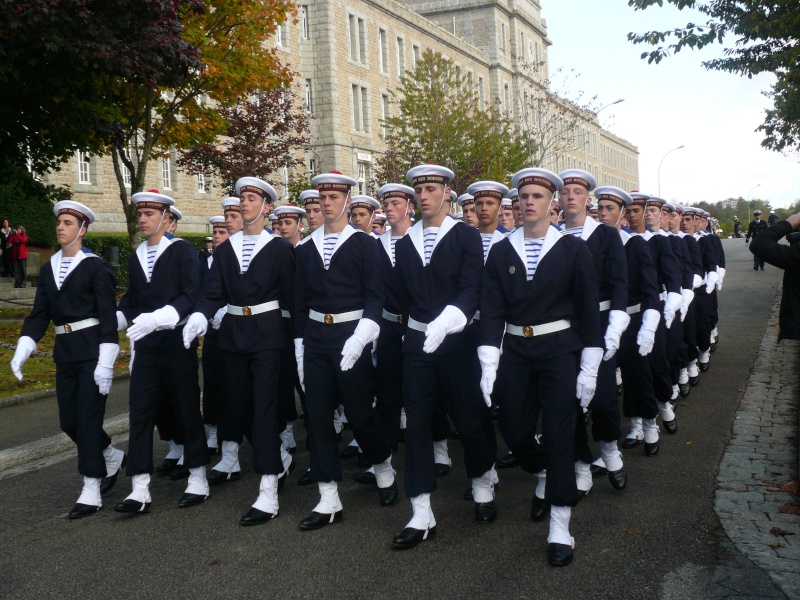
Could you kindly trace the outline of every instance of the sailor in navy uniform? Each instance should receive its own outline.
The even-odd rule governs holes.
[[[471,481],[476,521],[488,524],[496,519],[497,512],[494,501],[496,442],[489,409],[482,400],[479,385],[480,374],[474,335],[464,330],[479,306],[483,254],[479,232],[473,228],[448,216],[452,170],[436,165],[421,165],[410,169],[405,178],[414,186],[416,201],[422,217],[396,245],[396,254],[399,314],[409,315],[403,346],[403,398],[407,418],[405,491],[413,506],[413,517],[402,532],[392,539],[396,548],[410,548],[434,536],[436,523],[430,502],[430,495],[438,487],[432,431],[432,423],[437,402],[442,400],[459,433],[464,452],[467,476]]]
[[[240,520],[241,525],[254,525],[267,522],[278,515],[278,478],[288,475],[292,457],[281,449],[280,433],[286,424],[279,417],[278,385],[282,352],[287,342],[280,308],[294,305],[294,263],[292,245],[264,229],[264,220],[278,195],[269,184],[255,177],[242,177],[236,183],[236,191],[239,196],[243,230],[221,245],[203,285],[202,292],[183,331],[184,347],[191,348],[196,337],[206,333],[208,322],[224,304],[228,306],[220,327],[219,344],[225,354],[225,366],[229,393],[227,406],[220,419],[219,436],[223,441],[223,461],[226,457],[227,445],[236,445],[236,452],[244,437],[248,437],[253,448],[253,468],[260,477],[258,497],[250,509]],[[217,479],[230,480],[234,473],[217,470],[211,473]]]
[[[511,197],[504,197],[501,201],[502,210],[501,215],[501,222],[500,224],[505,232],[509,232],[515,228],[515,218],[513,210],[513,203]]]
[[[718,331],[718,293],[722,288],[726,271],[726,263],[724,250],[719,236],[709,231],[708,236],[709,240],[716,250],[718,267],[717,272],[718,277],[715,288],[712,292],[712,299],[711,322],[712,329],[711,333],[710,352],[715,352],[719,334]],[[712,216],[705,210],[701,226],[704,230]]]
[[[761,219],[762,211],[756,209],[753,213],[754,219],[749,223],[748,230],[745,236],[746,245],[752,237],[754,239],[759,235],[767,230],[768,226],[767,222]],[[756,272],[760,269],[763,271],[765,267],[765,262],[757,256],[754,256],[754,264],[753,268]]]
[[[223,214],[225,218],[225,223],[229,236],[233,235],[242,229],[243,224],[242,221],[240,209],[240,200],[236,197],[227,197],[222,202]]]
[[[135,205],[141,233],[146,239],[129,258],[129,286],[119,305],[117,315],[119,329],[127,328],[127,335],[136,345],[136,353],[132,366],[130,385],[130,421],[128,475],[132,476],[133,491],[125,500],[114,507],[116,511],[126,513],[146,513],[150,511],[151,499],[149,490],[150,476],[153,472],[153,432],[159,400],[165,396],[173,405],[184,435],[184,463],[190,472],[186,490],[179,503],[179,507],[191,507],[203,502],[209,497],[205,466],[210,462],[200,407],[198,376],[197,344],[186,350],[183,345],[181,323],[190,313],[200,291],[201,269],[196,251],[189,243],[177,238],[168,238],[165,231],[170,227],[169,207],[175,203],[172,198],[158,193],[140,192],[130,198]]]
[[[369,196],[363,195],[355,195],[351,197],[350,216],[350,222],[358,229],[375,237],[378,235],[373,235],[372,225],[374,220],[375,211],[379,209],[380,205],[377,200]]]
[[[125,461],[124,453],[111,445],[111,439],[102,428],[106,399],[111,387],[114,363],[119,350],[115,311],[115,285],[113,273],[107,264],[82,245],[83,237],[95,218],[93,212],[83,204],[68,200],[57,202],[53,209],[57,218],[56,235],[61,247],[41,269],[33,309],[24,322],[10,369],[19,380],[23,380],[22,369],[52,321],[55,326],[56,338],[53,353],[56,370],[56,391],[61,430],[76,443],[78,454],[78,471],[83,477],[83,490],[67,518],[75,519],[91,515],[102,508],[101,495],[112,488]]]
[[[201,264],[209,259],[213,253],[214,246],[213,241],[213,236],[206,236],[205,241],[206,247],[202,250],[198,254]]]
[[[681,226],[681,232],[685,235],[682,239],[689,252],[693,269],[693,291],[695,295],[690,307],[684,327],[689,361],[686,372],[682,370],[679,382],[679,389],[681,396],[687,397],[691,388],[699,384],[699,369],[697,365],[697,360],[699,356],[698,339],[700,332],[698,324],[698,311],[702,312],[703,308],[698,308],[703,301],[700,297],[706,295],[705,269],[702,252],[694,234],[696,230],[695,216],[699,209],[685,205],[682,209]]]
[[[716,289],[719,279],[718,273],[720,262],[717,247],[711,238],[713,237],[705,231],[703,222],[705,211],[698,208],[694,208],[695,239],[697,240],[705,273],[705,293],[699,293],[696,299],[697,304],[696,315],[698,354],[697,365],[701,373],[707,371],[709,366],[712,336]]]
[[[635,430],[641,430],[643,419],[654,420],[658,414],[658,405],[653,384],[653,377],[648,356],[652,351],[661,317],[662,305],[659,296],[658,275],[646,239],[621,225],[625,211],[633,202],[630,194],[614,186],[605,186],[595,189],[595,196],[598,201],[598,217],[600,222],[617,229],[625,250],[628,275],[627,305],[626,312],[632,318],[621,338],[617,356],[621,371],[624,391],[623,402],[623,414],[630,418]],[[621,479],[622,457],[618,456],[602,458],[595,462],[595,471],[599,476],[607,470],[610,476]],[[637,213],[641,214],[641,205]]]
[[[303,206],[306,212],[306,218],[309,230],[309,234],[314,232],[319,226],[323,224],[324,220],[322,216],[318,190],[313,189],[304,191],[299,194],[299,199]]]
[[[615,465],[620,457],[617,441],[621,435],[620,413],[617,398],[616,370],[617,362],[615,355],[620,345],[620,340],[630,321],[630,317],[626,311],[627,306],[628,284],[627,264],[624,247],[616,230],[588,217],[589,195],[596,187],[596,180],[591,173],[578,169],[569,169],[558,174],[564,184],[559,194],[559,203],[563,211],[565,220],[562,229],[567,233],[585,241],[592,256],[600,297],[598,308],[602,330],[604,334],[604,356],[598,371],[596,391],[590,405],[593,440],[600,443],[601,455],[605,461]],[[575,468],[579,492],[582,496],[588,494],[592,487],[591,456],[583,420],[578,421],[578,444]],[[626,472],[619,466],[610,478],[611,484],[618,490],[624,489],[626,482]]]
[[[321,499],[309,515],[300,522],[300,529],[314,530],[342,520],[342,505],[338,492],[338,483],[341,479],[336,435],[331,416],[340,403],[344,405],[356,440],[370,464],[374,466],[380,504],[385,507],[396,502],[397,490],[389,445],[382,435],[379,418],[373,406],[374,388],[371,352],[365,351],[379,335],[384,296],[377,243],[370,236],[348,224],[346,212],[351,202],[350,191],[357,181],[336,171],[313,177],[312,183],[319,191],[324,224],[302,242],[296,249],[297,271],[295,329],[295,350],[300,381],[306,391],[306,415],[311,454],[310,477],[318,483]]]
[[[461,209],[462,213],[462,221],[470,227],[478,227],[478,221],[475,206],[474,197],[468,193],[463,194],[458,197],[457,202]]]
[[[519,202],[518,191],[516,188],[511,188],[506,196],[511,200],[512,211],[514,219],[514,228],[508,233],[511,233],[518,228],[522,226],[523,220]]]
[[[658,323],[653,348],[648,357],[653,378],[653,387],[659,407],[668,403],[672,397],[672,387],[667,350],[667,331],[676,317],[683,302],[681,292],[682,270],[667,238],[656,233],[660,229],[661,209],[665,200],[646,194],[636,192],[631,194],[632,204],[625,209],[632,231],[645,239],[656,269],[663,302],[663,319]],[[631,419],[631,430],[622,445],[623,449],[631,449],[644,442],[646,455],[652,457],[657,455],[660,449],[658,424],[656,417],[645,417],[641,421]]]
[[[374,214],[374,220],[372,226],[372,233],[379,237],[386,232],[387,218],[380,210],[376,210]]]
[[[598,288],[591,255],[585,243],[550,226],[549,212],[562,180],[552,172],[537,168],[529,168],[515,173],[511,184],[518,189],[524,226],[491,248],[485,268],[480,307],[480,344],[478,352],[482,369],[481,388],[486,400],[494,389],[500,406],[499,425],[504,438],[526,472],[539,474],[546,467],[547,482],[543,499],[536,494],[532,503],[532,516],[541,502],[551,506],[548,558],[551,565],[562,566],[572,562],[574,541],[569,532],[571,509],[579,500],[574,468],[576,420],[580,406],[587,407],[594,396],[598,369],[603,355]],[[544,462],[535,439],[537,406],[541,410]]]

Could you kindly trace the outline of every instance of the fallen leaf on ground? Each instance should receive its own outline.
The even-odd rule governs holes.
[[[774,527],[770,529],[770,533],[774,535],[779,536],[794,535],[794,532],[782,529],[778,527]]]
[[[638,534],[642,532],[638,529],[630,528],[622,528],[621,527],[620,532],[624,534]]]
[[[800,482],[794,481],[795,482],[790,482],[782,486],[780,490],[794,494],[797,494],[800,489]]]
[[[774,549],[778,548],[782,548],[786,547],[786,544],[782,542],[775,542],[777,543],[769,544],[770,547]]]
[[[800,515],[800,505],[794,504],[785,504],[779,508],[779,512],[786,514],[795,514]]]

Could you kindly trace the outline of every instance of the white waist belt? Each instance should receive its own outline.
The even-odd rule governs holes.
[[[636,314],[640,312],[641,310],[641,303],[638,304],[634,305],[633,305],[626,308],[626,313],[630,315]]]
[[[607,301],[601,301],[599,304],[599,311],[602,312],[606,311],[610,309],[611,304],[610,300],[605,300]]]
[[[279,309],[279,301],[275,300],[256,305],[240,307],[240,306],[227,305],[227,314],[238,316],[243,316],[248,317]]]
[[[569,320],[563,319],[558,321],[532,326],[519,326],[508,324],[506,326],[506,331],[510,334],[528,338],[543,335],[560,331],[571,328],[571,324]]]
[[[96,326],[100,324],[99,318],[88,318],[83,320],[71,323],[68,323],[62,326],[55,326],[55,333],[59,335],[62,334],[66,334],[81,330],[90,327]]]
[[[409,328],[423,333],[426,331],[427,325],[426,323],[422,323],[410,317],[409,316],[408,323]]]
[[[315,321],[329,325],[344,323],[360,319],[363,315],[364,310],[358,310],[335,314],[324,314],[314,310],[309,310],[309,318]]]
[[[401,324],[403,323],[402,315],[392,313],[384,309],[382,311],[382,318],[388,321]]]

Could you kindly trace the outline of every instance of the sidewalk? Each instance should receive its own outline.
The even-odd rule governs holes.
[[[764,570],[789,598],[800,599],[800,506],[797,493],[798,465],[798,398],[800,394],[800,341],[788,340],[777,343],[780,298],[778,294],[743,398],[737,412],[730,441],[720,464],[715,493],[715,510],[729,539],[739,551]],[[720,591],[731,590],[723,581],[718,583]]]

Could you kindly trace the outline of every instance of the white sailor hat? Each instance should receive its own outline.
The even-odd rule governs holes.
[[[299,200],[306,205],[314,203],[319,204],[319,191],[315,189],[305,190],[299,194]]]
[[[387,220],[387,216],[379,211],[380,210],[376,210],[374,215],[375,219],[376,222],[385,223]]]
[[[661,207],[665,205],[667,201],[665,199],[655,196],[651,196],[647,199],[646,204],[649,205],[657,205]]]
[[[682,215],[684,214],[685,210],[684,206],[676,202],[673,202],[669,204],[671,204],[675,212],[677,212]]]
[[[366,195],[352,195],[351,211],[354,208],[365,208],[373,212],[379,209],[380,205],[378,201],[371,197]]]
[[[755,210],[754,212],[753,210],[753,215],[761,215],[762,213],[762,211],[760,210]]]
[[[598,211],[598,204],[594,203],[591,203],[590,202],[588,211],[591,213],[597,213]]]
[[[701,209],[699,212],[703,218],[709,218],[711,217],[710,213],[706,211]]]
[[[415,201],[415,193],[413,188],[402,184],[390,183],[382,186],[377,194],[385,201],[389,199],[398,197],[411,202]]]
[[[694,207],[685,206],[684,209],[684,215],[693,216],[697,216],[699,213],[699,209],[698,209]]]
[[[166,210],[174,204],[174,199],[160,193],[156,190],[148,190],[150,191],[136,193],[131,196],[131,201],[135,204],[137,208],[154,208],[160,210]]]
[[[663,204],[662,209],[666,210],[671,213],[675,212],[676,208],[675,204],[667,201]]]
[[[633,202],[630,194],[620,188],[613,186],[602,186],[594,189],[594,196],[598,203],[601,200],[609,200],[614,202],[623,207],[630,205]]]
[[[451,189],[450,196],[451,203],[452,202],[457,202],[458,196],[457,192],[454,191],[456,190]]]
[[[83,204],[70,200],[62,200],[56,203],[53,210],[56,217],[60,216],[62,214],[67,214],[75,217],[80,221],[85,221],[87,225],[93,223],[95,219],[93,211]]]
[[[175,221],[180,221],[183,217],[182,212],[174,205],[169,208],[171,218]]]
[[[639,205],[643,206],[647,203],[650,198],[649,194],[642,193],[636,190],[630,192],[630,196],[632,200],[631,205]]]
[[[499,182],[491,181],[479,181],[471,184],[466,192],[476,198],[480,196],[486,196],[501,200],[504,206],[507,199],[509,207],[511,203],[510,198],[505,198],[508,192],[508,187]]]
[[[534,184],[544,187],[549,190],[554,194],[562,189],[563,183],[562,179],[556,174],[548,170],[540,168],[526,168],[515,173],[512,179],[512,187],[516,188],[520,190],[526,185]]]
[[[209,223],[213,226],[212,227],[216,226],[223,227],[225,226],[225,217],[220,215],[218,216],[213,216],[208,219]]]
[[[412,168],[406,173],[406,179],[414,186],[425,183],[436,183],[447,186],[454,177],[453,171],[445,167],[434,164],[423,164]]]
[[[213,237],[209,236],[206,236],[205,238],[205,242],[213,242]]]
[[[330,171],[330,172],[318,175],[313,178],[311,183],[315,186],[318,191],[340,191],[345,193],[349,193],[351,188],[358,183],[354,178],[344,175],[338,171]]]
[[[273,212],[268,215],[268,220],[271,222],[273,222],[277,220],[278,218],[274,212]]]
[[[235,189],[238,196],[245,192],[251,192],[256,194],[263,198],[269,198],[271,202],[276,202],[278,198],[277,193],[271,185],[261,179],[254,177],[243,177],[236,181]]]
[[[274,212],[275,218],[291,217],[299,219],[306,215],[306,211],[302,208],[295,205],[290,204],[286,204],[276,208]]]
[[[221,204],[224,212],[233,211],[240,212],[240,201],[238,197],[228,197],[223,200]]]
[[[580,185],[590,191],[594,190],[596,186],[596,179],[592,174],[584,170],[578,169],[568,169],[557,174],[562,180],[564,185],[575,184]]]
[[[513,205],[513,202],[518,200],[518,192],[517,188],[512,188],[508,190],[507,196],[510,200],[511,199]]]
[[[474,205],[474,196],[469,193],[465,193],[458,197],[457,201],[459,206],[463,208],[466,205]]]

